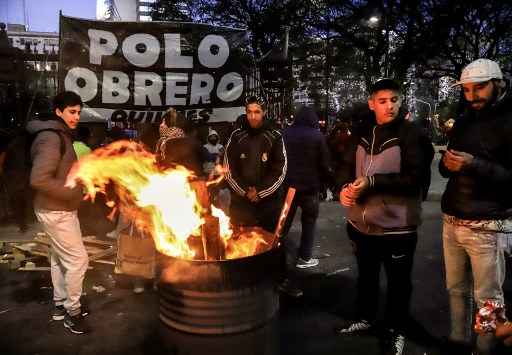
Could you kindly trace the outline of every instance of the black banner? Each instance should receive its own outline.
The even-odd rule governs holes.
[[[158,122],[165,110],[171,106],[185,113],[188,118],[205,120],[210,122],[233,121],[243,112],[244,77],[241,53],[246,46],[246,31],[200,24],[164,22],[116,22],[94,21],[60,16],[60,43],[59,88],[73,91],[80,95],[85,104],[84,119],[101,119],[116,122]]]

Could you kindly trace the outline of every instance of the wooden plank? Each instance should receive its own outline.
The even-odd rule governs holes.
[[[36,236],[33,240],[34,242],[49,246],[51,246],[51,242],[50,242],[49,238],[45,238],[40,236]]]
[[[103,251],[90,255],[89,258],[90,261],[94,261],[105,257],[108,256],[114,255],[117,251],[116,248],[112,247]]]
[[[97,260],[90,260],[93,262],[102,264],[115,265],[115,262],[114,261],[99,259]]]
[[[115,243],[116,245],[115,241],[110,242],[96,239],[96,237],[92,236],[85,236],[81,238],[84,240],[82,241],[86,244],[97,245],[107,246],[109,247],[114,245]]]
[[[51,267],[22,267],[15,269],[18,271],[45,271],[47,272],[51,270]],[[90,266],[89,265],[88,270],[93,270],[94,268]]]
[[[16,270],[18,271],[49,271],[52,269],[49,267],[21,267]]]

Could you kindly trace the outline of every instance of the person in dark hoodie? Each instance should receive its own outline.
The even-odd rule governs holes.
[[[280,194],[287,168],[287,160],[285,148],[281,134],[270,127],[270,123],[265,118],[266,104],[261,98],[249,97],[246,102],[246,116],[241,123],[241,127],[232,132],[225,149],[224,162],[225,178],[229,185],[232,192],[230,211],[230,217],[235,226],[259,226],[270,232],[274,231],[279,215],[281,204]]]
[[[315,267],[319,263],[318,259],[312,258],[312,251],[315,234],[315,226],[319,211],[319,193],[323,184],[331,179],[333,175],[330,164],[328,148],[324,136],[319,130],[318,117],[315,111],[308,107],[303,107],[296,112],[294,123],[284,131],[283,138],[288,156],[288,168],[284,184],[285,188],[292,187],[296,189],[294,201],[290,209],[285,228],[286,233],[291,226],[296,211],[300,206],[302,227],[301,239],[296,267],[301,268]]]
[[[502,287],[505,277],[505,267],[504,248],[507,240],[512,234],[512,197],[510,185],[512,181],[512,98],[508,95],[501,70],[496,62],[486,59],[478,59],[464,68],[456,85],[462,85],[465,102],[464,114],[456,120],[450,132],[449,143],[439,166],[441,175],[449,179],[441,203],[443,214],[443,245],[446,275],[446,283],[450,301],[451,329],[447,353],[471,354],[473,297],[477,307],[482,307],[487,300],[503,304],[504,296]],[[497,341],[492,333],[477,335],[476,350],[478,354],[491,354]]]
[[[344,154],[341,167],[337,174],[338,183],[341,187],[340,202],[347,210],[347,231],[352,243],[358,266],[357,295],[357,320],[335,330],[340,334],[353,334],[370,330],[375,323],[378,309],[380,270],[383,264],[387,277],[387,291],[385,319],[385,325],[389,332],[387,353],[401,355],[405,345],[404,329],[407,325],[412,288],[411,275],[417,239],[417,229],[420,224],[423,183],[430,167],[433,147],[431,143],[426,145],[417,126],[405,120],[401,110],[400,87],[393,79],[381,79],[372,85],[368,102],[372,114],[367,123],[353,134]]]
[[[85,313],[81,307],[80,299],[82,292],[83,282],[88,265],[88,256],[83,243],[79,220],[77,214],[78,207],[82,198],[82,189],[79,185],[73,188],[65,186],[67,175],[77,158],[72,144],[73,140],[71,130],[76,128],[79,122],[82,104],[81,98],[73,92],[65,91],[55,96],[53,103],[53,111],[55,116],[47,120],[33,120],[28,122],[27,131],[34,137],[30,151],[32,166],[30,173],[30,184],[35,192],[34,209],[37,218],[46,233],[50,236],[51,244],[51,275],[53,287],[53,298],[55,306],[52,313],[53,320],[64,320],[64,326],[74,333],[81,334],[89,332],[90,328],[83,317]]]

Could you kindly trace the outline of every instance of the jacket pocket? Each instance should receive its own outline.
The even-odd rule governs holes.
[[[386,229],[391,228],[404,227],[408,226],[408,208],[406,202],[402,199],[394,197],[387,198],[380,195],[374,195],[376,196],[371,196],[364,202],[365,218],[366,224],[380,227]]]

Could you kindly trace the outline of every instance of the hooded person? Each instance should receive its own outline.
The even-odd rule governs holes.
[[[301,242],[296,266],[301,269],[318,265],[318,259],[312,258],[312,251],[316,219],[318,215],[319,201],[319,193],[323,185],[333,178],[328,149],[325,139],[319,128],[318,117],[314,109],[306,106],[297,111],[293,124],[283,132],[283,137],[288,157],[288,168],[285,180],[285,187],[292,187],[296,189],[296,195],[290,211],[287,225],[288,229],[299,206],[302,211],[301,215],[302,227]]]
[[[216,130],[210,129],[207,139],[208,143],[203,146],[207,152],[208,156],[206,161],[203,165],[204,174],[209,175],[214,169],[216,164],[219,163],[219,158],[224,152],[224,146],[219,143],[219,136]]]
[[[295,266],[302,269],[317,266],[320,260],[312,257],[313,244],[315,236],[316,221],[319,213],[319,194],[323,185],[333,178],[328,149],[325,139],[319,128],[318,117],[315,111],[309,107],[302,107],[296,112],[293,124],[283,132],[283,138],[288,156],[288,167],[284,184],[285,188],[291,187],[296,189],[295,196],[286,221],[283,235],[286,236],[292,224],[297,209],[301,208],[301,237],[298,255]],[[293,281],[288,276],[280,286],[280,290],[293,297],[298,297],[302,295],[302,291],[294,285]],[[283,267],[286,271],[286,260],[283,260]],[[287,245],[287,237],[282,239]]]

